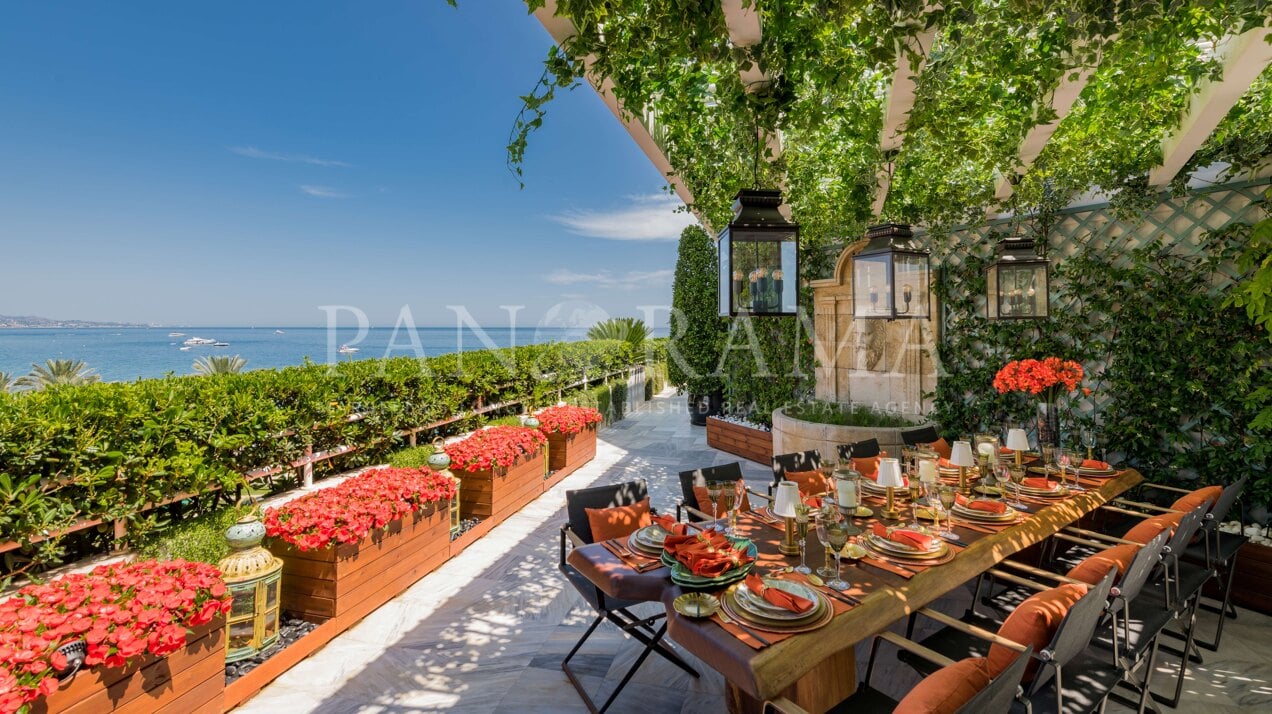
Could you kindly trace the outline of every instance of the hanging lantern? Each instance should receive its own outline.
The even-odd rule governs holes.
[[[457,535],[461,527],[459,490],[462,481],[449,470],[451,459],[444,449],[446,441],[438,436],[433,442],[434,452],[428,456],[427,463],[429,468],[454,481],[455,485],[455,494],[450,503],[450,532],[452,539]]]
[[[786,220],[778,210],[783,200],[779,190],[742,189],[735,196],[733,220],[718,235],[719,284],[719,315],[733,317],[740,315],[765,316],[792,316],[798,313],[798,261],[799,225]]]
[[[987,268],[987,317],[992,320],[1047,318],[1049,314],[1049,261],[1036,252],[1034,240],[1016,238],[1000,241],[996,247],[997,260]]]
[[[233,551],[217,564],[232,596],[232,606],[226,625],[228,636],[226,662],[233,662],[250,657],[274,643],[279,635],[280,582],[283,562],[260,545],[266,531],[264,526],[254,514],[243,517],[226,531],[225,537]]]
[[[930,299],[931,277],[929,252],[914,241],[911,226],[891,223],[867,228],[866,237],[869,241],[865,249],[856,255],[853,262],[854,318],[906,319],[911,318],[925,319],[930,316]]]

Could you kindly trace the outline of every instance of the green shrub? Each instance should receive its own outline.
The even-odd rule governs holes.
[[[607,385],[600,385],[577,393],[567,400],[572,404],[596,408],[603,415],[603,424],[610,424],[622,420],[625,415],[627,392],[627,386],[625,382],[617,382]]]
[[[665,363],[647,363],[645,366],[645,400],[651,399],[665,389],[666,383],[666,375],[667,367]]]
[[[788,406],[785,410],[786,414],[797,419],[817,423],[841,426],[895,428],[914,426],[914,422],[900,415],[884,412],[858,405],[847,405],[815,400]]]
[[[225,540],[225,531],[252,508],[251,506],[233,506],[192,518],[182,519],[167,527],[153,532],[140,541],[136,549],[143,558],[164,560],[181,559],[215,564],[231,552]]]
[[[432,444],[413,447],[409,447],[392,452],[388,459],[389,466],[400,468],[418,468],[426,466],[428,458],[435,452]]]
[[[672,337],[669,342],[668,378],[672,384],[693,394],[708,394],[722,387],[722,381],[717,374],[726,322],[718,313],[716,248],[711,238],[700,226],[692,225],[682,230],[673,284],[671,324]]]

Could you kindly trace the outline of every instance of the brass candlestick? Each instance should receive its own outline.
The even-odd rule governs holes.
[[[971,490],[968,482],[967,471],[967,467],[963,466],[959,466],[959,492],[965,496],[970,495]]]
[[[885,510],[881,512],[880,516],[885,519],[898,520],[901,518],[901,513],[895,507],[895,488],[890,486],[886,488],[886,506]]]
[[[1016,466],[1019,468],[1023,466],[1023,450],[1016,450],[1014,453]]]
[[[786,517],[784,520],[784,536],[783,540],[779,546],[779,551],[784,555],[791,555],[798,556],[800,552],[799,544],[797,538],[797,528],[796,519],[792,517]]]

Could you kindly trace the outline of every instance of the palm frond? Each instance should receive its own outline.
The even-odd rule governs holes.
[[[612,318],[595,324],[588,331],[588,338],[595,340],[609,339],[625,341],[635,345],[641,345],[650,336],[651,331],[641,319],[633,318]]]
[[[100,376],[83,361],[68,359],[49,359],[43,364],[33,363],[31,372],[15,380],[14,386],[37,390],[58,385],[80,385],[100,382]]]
[[[207,356],[197,359],[193,364],[193,370],[198,374],[207,376],[211,375],[234,374],[241,372],[247,364],[247,360],[238,355],[232,356]]]

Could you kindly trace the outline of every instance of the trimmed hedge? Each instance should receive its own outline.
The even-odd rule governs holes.
[[[580,392],[566,401],[575,405],[591,407],[601,412],[603,419],[603,424],[608,425],[623,419],[626,413],[627,391],[627,384],[623,382],[615,382],[607,385],[602,384]]]
[[[309,448],[321,450],[343,444],[359,445],[359,460],[379,460],[395,446],[393,432],[442,420],[482,405],[525,399],[532,407],[581,380],[598,378],[643,360],[642,350],[618,341],[588,341],[452,354],[423,359],[401,358],[356,361],[205,377],[193,376],[50,388],[42,391],[0,396],[0,542],[17,541],[25,545],[84,519],[126,520],[132,537],[150,530],[157,520],[147,509],[178,494],[198,494],[214,487],[233,488],[242,483],[242,474],[260,467],[293,462]],[[57,558],[57,538],[42,541],[27,557],[46,562]],[[621,415],[623,399],[610,397],[607,407]]]

